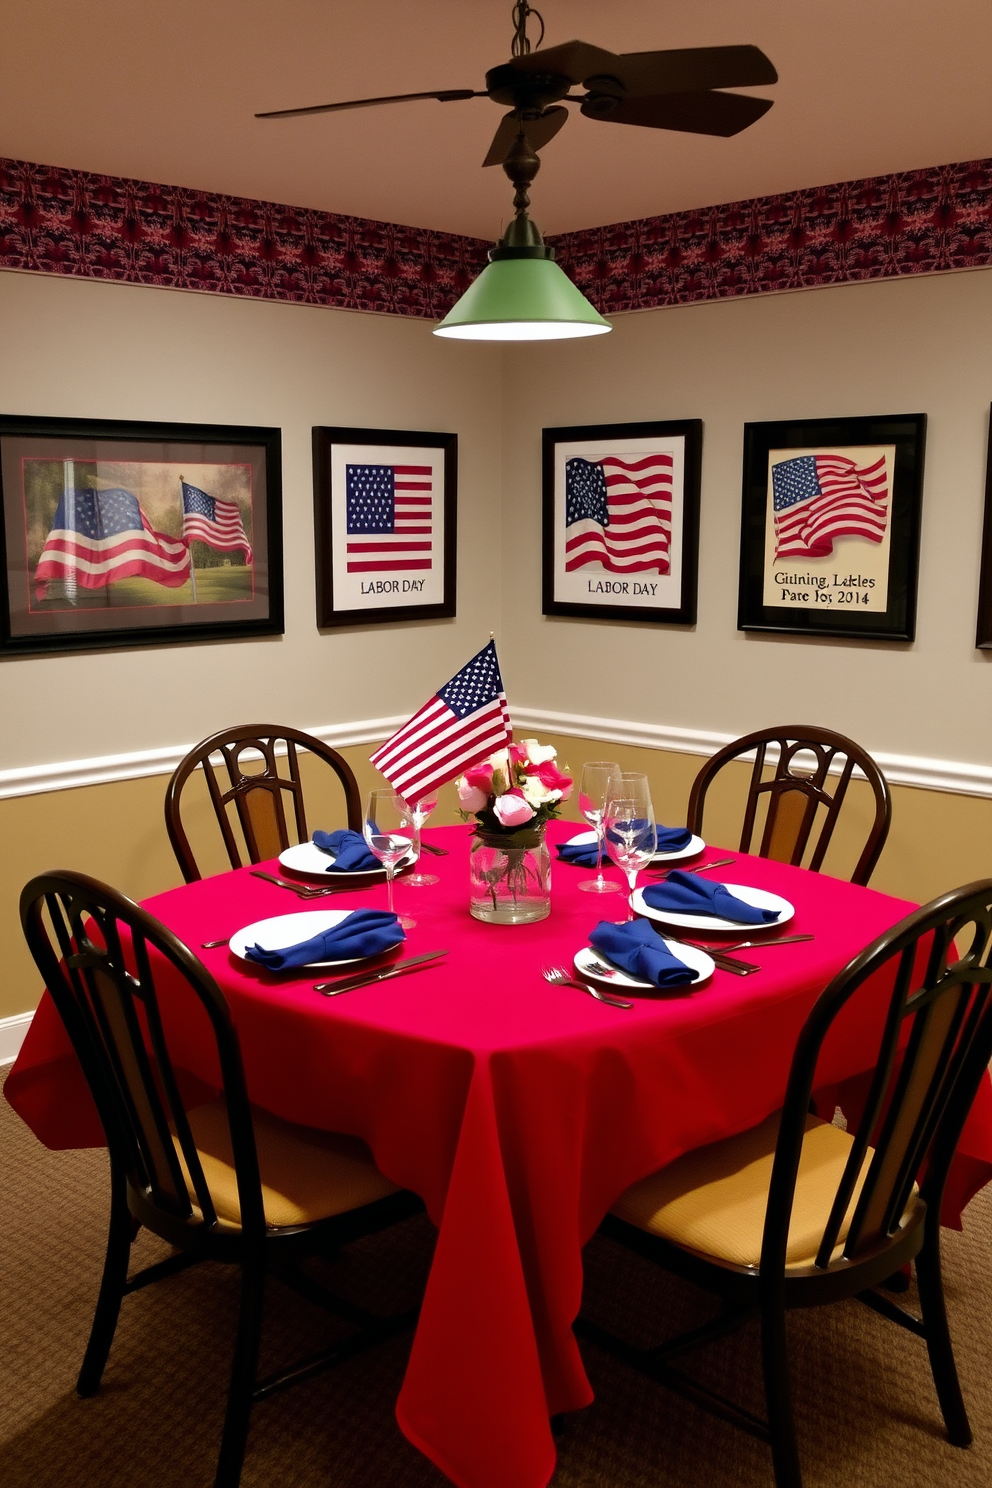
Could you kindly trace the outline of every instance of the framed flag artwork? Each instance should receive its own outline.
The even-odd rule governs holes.
[[[543,430],[543,614],[569,617],[695,624],[702,422],[695,420],[552,428]]]
[[[0,589],[0,652],[17,654],[124,647],[281,633],[283,629],[280,433],[279,429],[0,416]]]
[[[348,626],[450,617],[455,615],[457,475],[457,434],[319,427],[313,429],[317,604],[319,627]]]
[[[987,458],[986,487],[979,592],[979,603],[976,645],[978,649],[992,649],[992,412],[990,412],[990,434]]]
[[[745,425],[738,629],[899,641],[914,640],[926,416],[914,414],[833,419],[806,419]]]

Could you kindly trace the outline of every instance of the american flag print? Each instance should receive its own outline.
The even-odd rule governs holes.
[[[69,580],[86,589],[98,589],[126,577],[144,577],[167,587],[179,587],[189,580],[190,560],[186,539],[170,537],[153,529],[133,493],[122,488],[98,489],[64,489],[33,577],[37,599],[45,600],[51,580]]]
[[[494,642],[490,642],[371,756],[371,762],[409,803],[417,801],[512,740],[510,719]]]
[[[610,454],[595,462],[577,456],[565,462],[565,568],[567,572],[598,566],[609,572],[625,574],[652,572],[669,575],[672,516],[673,455],[666,453],[656,453],[625,459]]]
[[[346,464],[347,573],[380,574],[411,570],[430,570],[433,566],[433,473],[431,465]]]
[[[819,558],[831,555],[835,540],[844,537],[858,537],[879,545],[884,539],[888,516],[888,483],[884,454],[872,464],[861,468],[848,456],[833,454],[802,455],[771,466],[776,551],[775,558]]]
[[[193,485],[181,480],[183,512],[183,536],[190,540],[197,539],[220,551],[244,551],[246,564],[252,563],[252,549],[245,530],[239,505],[215,498]]]

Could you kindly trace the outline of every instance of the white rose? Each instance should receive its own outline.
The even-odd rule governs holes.
[[[553,746],[541,746],[536,739],[520,740],[521,747],[526,748],[528,760],[533,764],[537,765],[556,759],[557,751]]]
[[[522,793],[529,804],[536,808],[542,805],[551,803],[561,798],[561,790],[548,790],[537,776],[525,776],[521,786]]]

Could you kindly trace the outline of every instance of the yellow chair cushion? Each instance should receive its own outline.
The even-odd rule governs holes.
[[[267,1225],[274,1228],[308,1223],[350,1211],[399,1191],[375,1166],[367,1145],[359,1139],[286,1122],[255,1106],[251,1108],[261,1180],[264,1212]],[[241,1217],[229,1128],[223,1096],[189,1111],[186,1115],[218,1217],[240,1225]],[[192,1199],[194,1193],[178,1142],[173,1136]]]
[[[742,1266],[759,1266],[764,1220],[781,1113],[775,1113],[761,1124],[737,1135],[694,1150],[627,1189],[611,1211],[619,1218],[695,1252]],[[810,1115],[802,1150],[787,1248],[787,1269],[812,1266],[853,1141],[847,1132]],[[869,1146],[841,1229],[834,1257],[840,1254],[874,1151]]]

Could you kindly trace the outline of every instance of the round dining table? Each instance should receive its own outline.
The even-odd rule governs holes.
[[[449,827],[427,834],[447,855],[430,859],[440,882],[420,888],[395,880],[396,908],[416,919],[401,953],[447,952],[421,969],[328,999],[314,988],[323,974],[308,968],[278,975],[239,959],[225,946],[200,949],[260,919],[312,908],[245,867],[159,894],[144,904],[200,955],[231,1004],[253,1101],[283,1119],[362,1137],[387,1177],[422,1196],[439,1236],[397,1409],[398,1424],[410,1440],[461,1488],[545,1488],[555,1466],[550,1417],[586,1406],[593,1397],[572,1327],[581,1302],[584,1246],[623,1189],[687,1151],[758,1124],[781,1105],[795,1039],[819,991],[859,950],[915,907],[905,901],[819,873],[717,848],[705,856],[735,859],[707,877],[773,891],[796,908],[782,935],[810,934],[804,942],[761,946],[740,953],[761,969],[744,977],[719,969],[705,985],[634,997],[631,1009],[612,1008],[573,988],[551,985],[540,974],[546,964],[569,966],[598,920],[623,918],[626,899],[578,891],[590,870],[555,861],[551,917],[512,927],[469,917],[468,827]],[[54,1006],[45,993],[6,1086],[7,1098],[45,1144],[55,1149],[104,1144],[99,1122]],[[855,1100],[873,1056],[890,981],[876,977],[853,1000],[824,1049],[818,1080],[826,1120]],[[992,1090],[986,1077],[973,1106],[948,1183],[943,1220],[959,1226],[964,1205],[992,1175]],[[175,1060],[210,1089],[217,1072],[201,1023],[162,962],[159,991]],[[385,906],[385,885],[365,880],[326,907]],[[575,833],[574,823],[551,824],[552,845]]]

